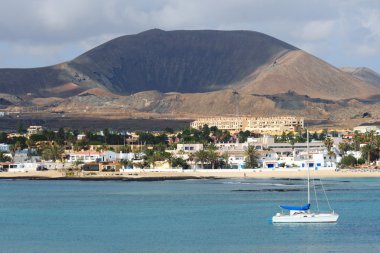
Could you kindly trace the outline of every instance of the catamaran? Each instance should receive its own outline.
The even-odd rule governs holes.
[[[333,210],[330,212],[312,212],[310,209],[311,204],[310,197],[310,174],[309,151],[309,134],[307,130],[307,167],[308,171],[307,184],[308,188],[307,195],[307,204],[300,206],[293,206],[281,205],[280,207],[285,210],[287,210],[290,212],[288,214],[282,213],[278,213],[272,217],[272,222],[275,223],[336,223],[340,215]],[[331,210],[330,203],[329,205]]]

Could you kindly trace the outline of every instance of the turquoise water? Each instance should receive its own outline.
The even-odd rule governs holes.
[[[0,180],[0,252],[14,253],[75,252],[87,253],[106,252],[307,252],[380,252],[380,179],[336,179],[324,180],[324,185],[333,207],[341,216],[338,224],[275,225],[268,222],[269,218],[279,211],[278,204],[303,204],[306,197],[303,180],[257,180],[198,180],[147,182],[97,181],[48,181]],[[325,203],[320,202],[318,206],[322,209],[329,208]]]

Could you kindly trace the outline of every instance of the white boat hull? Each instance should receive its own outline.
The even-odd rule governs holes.
[[[339,215],[335,213],[303,213],[290,215],[282,214],[278,213],[278,214],[272,217],[272,222],[275,223],[336,223],[339,217]]]

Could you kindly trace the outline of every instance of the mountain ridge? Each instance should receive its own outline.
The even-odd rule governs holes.
[[[378,88],[362,79],[358,79],[350,74],[336,69],[319,59],[289,44],[262,33],[250,31],[186,30],[167,31],[153,29],[133,35],[127,35],[116,38],[100,45],[67,62],[47,67],[27,69],[0,69],[0,92],[21,95],[32,93],[37,97],[59,96],[64,98],[76,95],[88,89],[99,88],[122,95],[126,95],[148,90],[156,90],[163,93],[170,92],[190,93],[215,91],[227,88],[233,88],[260,94],[273,94],[293,90],[299,93],[324,98],[349,98],[350,94],[341,91],[345,89],[362,98],[380,92]],[[296,67],[290,63],[302,57],[301,62]],[[286,59],[287,68],[281,68],[282,59]]]
[[[380,87],[380,74],[371,69],[367,67],[342,67],[341,70],[352,75],[353,76],[358,78],[359,79],[377,86],[378,87]]]
[[[367,111],[377,118],[380,105],[380,87],[369,78],[379,74],[366,70],[354,71],[339,69],[324,61],[298,48],[270,36],[257,32],[243,31],[190,30],[166,31],[155,29],[136,34],[118,37],[88,51],[70,61],[40,68],[24,69],[0,69],[0,94],[9,94],[2,96],[1,107],[10,110],[37,106],[40,112],[57,114],[93,115],[135,117],[187,117],[233,115],[240,113],[247,115],[299,115],[315,119],[328,118],[343,120],[357,117]]]

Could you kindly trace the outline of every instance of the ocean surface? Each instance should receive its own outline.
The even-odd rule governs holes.
[[[109,181],[50,181],[0,180],[0,252],[15,253],[74,253],[171,252],[187,253],[192,252],[312,252],[380,252],[380,179],[324,179],[323,183],[331,205],[340,216],[338,224],[273,224],[268,221],[277,212],[281,212],[278,206],[282,204],[300,205],[306,203],[305,180],[233,179],[223,180],[198,180],[143,182]],[[328,210],[320,182],[316,181],[320,210]],[[313,202],[313,209],[318,207]]]

